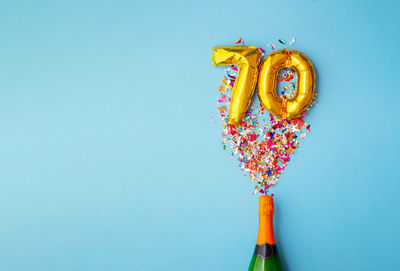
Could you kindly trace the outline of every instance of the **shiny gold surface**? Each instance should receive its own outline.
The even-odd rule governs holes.
[[[284,49],[272,53],[264,59],[261,65],[258,81],[258,87],[259,99],[265,109],[269,110],[271,114],[279,117],[291,119],[291,118],[300,117],[302,112],[305,111],[313,99],[315,90],[315,81],[316,77],[313,65],[306,55],[303,53],[293,50]],[[276,92],[276,81],[279,70],[285,67],[292,68],[297,72],[297,91],[294,97],[290,99],[279,98]]]
[[[258,75],[258,67],[261,56],[261,52],[257,47],[241,45],[234,45],[230,46],[224,46],[214,47],[213,51],[212,61],[214,65],[237,65],[239,71],[232,90],[231,101],[229,112],[229,119],[228,123],[234,125],[239,125],[244,118],[246,110],[250,104],[252,95],[253,95]]]

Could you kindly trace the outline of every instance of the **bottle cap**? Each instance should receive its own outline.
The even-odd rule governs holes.
[[[262,215],[267,215],[265,216],[273,215],[274,211],[274,208],[273,197],[272,197],[268,195],[264,195],[259,197],[259,214]]]

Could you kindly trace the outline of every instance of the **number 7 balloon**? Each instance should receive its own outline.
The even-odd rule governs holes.
[[[229,113],[229,119],[228,123],[234,125],[239,125],[244,118],[245,113],[251,101],[257,81],[258,71],[258,67],[261,57],[261,51],[257,48],[253,46],[237,45],[232,46],[222,46],[213,48],[214,53],[213,54],[212,61],[214,65],[237,65],[239,70],[235,83],[232,89],[231,102]]]

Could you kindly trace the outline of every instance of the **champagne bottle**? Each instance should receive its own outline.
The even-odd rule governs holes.
[[[257,241],[254,253],[249,267],[249,271],[282,271],[281,261],[278,255],[275,239],[273,225],[273,217],[274,209],[273,198],[268,195],[264,195],[259,197],[259,225]]]

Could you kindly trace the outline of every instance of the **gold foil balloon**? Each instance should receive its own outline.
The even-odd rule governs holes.
[[[315,90],[315,79],[316,77],[313,65],[306,55],[303,53],[293,50],[284,49],[272,53],[263,60],[260,70],[258,82],[258,87],[259,99],[265,109],[269,110],[275,116],[289,119],[299,117],[303,111],[305,111],[313,99]],[[279,70],[285,67],[292,68],[297,72],[297,92],[293,98],[287,99],[278,97],[276,90],[276,83]]]
[[[244,118],[246,110],[250,104],[252,95],[253,95],[257,80],[258,74],[258,67],[261,56],[261,52],[257,47],[241,45],[233,45],[231,46],[224,46],[214,47],[212,61],[214,65],[237,65],[239,70],[232,91],[230,108],[229,109],[229,117],[228,124],[239,125]]]

